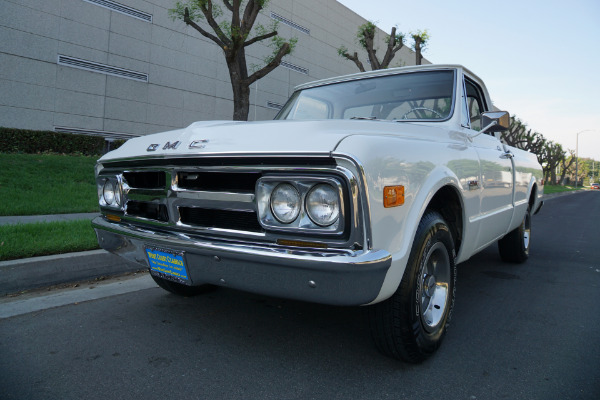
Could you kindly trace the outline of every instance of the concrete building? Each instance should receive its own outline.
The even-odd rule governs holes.
[[[233,110],[231,84],[222,52],[216,45],[182,22],[169,17],[168,10],[176,1],[169,0],[0,0],[0,126],[26,129],[47,130],[126,137],[143,135],[186,126],[197,120],[231,119]],[[252,86],[250,120],[272,119],[297,84],[343,74],[358,72],[356,65],[338,56],[337,48],[344,44],[351,51],[359,49],[355,41],[357,27],[367,21],[335,0],[272,0],[256,22],[268,26],[277,20],[279,34],[285,38],[297,37],[298,42],[293,54],[286,56],[282,65]],[[257,43],[247,48],[248,64],[262,65],[262,59],[272,51],[265,44]],[[393,65],[414,65],[414,54],[407,46],[396,54]],[[383,53],[385,32],[379,31],[379,36]],[[366,53],[358,51],[366,66]]]

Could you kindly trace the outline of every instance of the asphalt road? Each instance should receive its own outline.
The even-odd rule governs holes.
[[[456,308],[446,340],[435,356],[421,365],[408,365],[384,357],[373,348],[361,308],[331,307],[270,298],[223,289],[195,298],[180,298],[153,287],[147,275],[71,289],[39,293],[0,301],[0,399],[401,399],[599,399],[600,390],[600,192],[588,192],[550,200],[533,220],[533,238],[530,261],[520,266],[501,263],[495,245],[459,266]]]

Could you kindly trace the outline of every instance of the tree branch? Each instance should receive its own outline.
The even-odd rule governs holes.
[[[387,50],[382,63],[381,64],[381,68],[387,68],[391,62],[394,57],[396,52],[400,50],[404,45],[402,41],[396,46],[396,27],[393,27],[391,31],[390,38],[388,42]]]
[[[186,6],[184,13],[184,22],[196,30],[201,34],[207,38],[213,41],[222,48],[226,46],[224,42],[219,38],[213,35],[206,31],[192,20],[189,15],[189,11],[187,7]]]
[[[291,52],[290,44],[286,42],[282,46],[272,60],[266,65],[261,69],[252,74],[247,80],[247,84],[250,85],[256,81],[264,77],[274,69],[280,64],[283,57]]]
[[[244,37],[247,37],[251,30],[262,7],[261,3],[257,1],[253,0],[249,0],[244,11],[243,19],[241,25],[241,31]]]
[[[233,12],[233,7],[231,3],[227,0],[223,0],[223,2],[229,11]]]
[[[200,2],[200,8],[203,13],[205,17],[207,22],[213,30],[224,45],[220,46],[225,50],[225,47],[231,45],[231,41],[229,37],[224,33],[219,25],[214,18],[213,11],[213,4],[211,0],[207,0],[205,4]]]
[[[257,36],[248,41],[247,40],[244,44],[244,48],[245,47],[249,46],[255,43],[269,38],[277,35],[279,33],[276,31],[274,31],[267,34]]]
[[[357,67],[358,67],[361,72],[366,72],[364,67],[362,63],[359,59],[357,53],[358,52],[354,52],[353,56],[349,55],[347,52],[344,52],[340,53],[340,55],[351,61],[353,61]]]

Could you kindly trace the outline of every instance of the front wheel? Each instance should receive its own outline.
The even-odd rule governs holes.
[[[419,224],[405,271],[399,288],[389,299],[369,307],[369,317],[372,336],[379,351],[388,356],[412,363],[418,363],[429,357],[440,346],[450,319],[454,302],[456,274],[454,245],[448,226],[440,214],[434,211],[429,211],[423,217]]]
[[[151,274],[152,279],[163,289],[171,293],[181,296],[186,297],[190,297],[194,296],[214,290],[215,286],[208,284],[197,286],[190,286],[171,281]]]
[[[501,258],[504,262],[523,263],[528,259],[529,255],[531,232],[531,211],[529,207],[519,227],[516,228],[498,241],[498,247]]]

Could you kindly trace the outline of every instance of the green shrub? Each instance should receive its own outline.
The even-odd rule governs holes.
[[[45,153],[70,154],[79,154],[93,156],[104,154],[105,141],[104,137],[54,132],[52,131],[39,131],[0,127],[0,151],[7,153],[26,153],[30,154]]]

